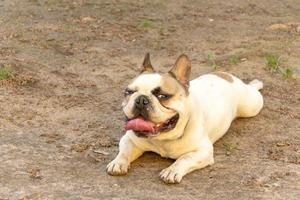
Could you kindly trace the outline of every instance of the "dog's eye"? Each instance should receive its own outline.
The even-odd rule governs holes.
[[[159,100],[166,100],[172,97],[170,96],[172,95],[166,94],[158,94],[157,97]]]
[[[158,98],[158,100],[166,100],[172,97],[172,95],[170,94],[165,93],[167,92],[162,91],[160,87],[158,87],[152,90],[152,94]]]
[[[126,96],[130,95],[134,93],[134,91],[127,88],[128,89],[125,89],[124,95]]]

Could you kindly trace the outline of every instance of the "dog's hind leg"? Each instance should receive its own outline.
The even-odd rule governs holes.
[[[256,79],[252,80],[248,85],[249,85],[256,88],[258,90],[264,89],[263,88],[263,82]]]
[[[258,114],[262,108],[263,106],[263,98],[259,90],[263,88],[263,83],[260,81],[255,79],[248,84],[244,84],[240,95],[241,97],[239,101],[237,116],[240,117],[252,117]]]

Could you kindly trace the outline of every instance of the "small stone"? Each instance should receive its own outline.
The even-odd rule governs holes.
[[[96,19],[89,16],[85,17],[84,17],[80,20],[84,23],[88,23],[89,22],[96,21],[94,20]]]
[[[291,29],[291,26],[290,26],[286,24],[274,24],[270,26],[266,29],[269,31],[271,31],[282,30],[287,31]]]

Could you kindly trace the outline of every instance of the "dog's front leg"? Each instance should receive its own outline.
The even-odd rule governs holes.
[[[160,176],[163,181],[167,183],[179,183],[186,174],[193,171],[197,169],[203,168],[214,163],[213,152],[213,146],[209,139],[205,139],[205,140],[201,142],[201,144],[197,150],[192,152],[187,153],[178,158],[172,165],[165,169],[161,171]]]
[[[106,169],[108,174],[113,175],[123,175],[127,173],[130,166],[130,163],[142,155],[144,151],[138,148],[131,140],[127,135],[124,135],[121,139],[119,145],[119,152],[115,159],[108,164]]]

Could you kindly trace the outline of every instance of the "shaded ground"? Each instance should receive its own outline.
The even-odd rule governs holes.
[[[14,76],[0,83],[0,199],[186,199],[297,199],[300,195],[300,91],[299,83],[300,56],[300,35],[295,26],[267,29],[271,24],[300,22],[300,0],[273,1],[269,0],[261,1],[256,0],[242,1],[235,0],[221,1],[141,1],[53,0],[0,0],[0,66],[8,66],[14,70]],[[192,59],[194,77],[213,70],[212,63],[207,61],[207,55],[215,54],[215,61],[221,70],[230,72],[247,81],[256,78],[263,80],[266,86],[262,92],[265,98],[265,106],[259,116],[249,119],[239,119],[234,122],[227,135],[215,144],[215,165],[187,175],[180,185],[166,185],[159,180],[158,173],[173,162],[150,153],[145,155],[133,164],[130,173],[123,177],[110,177],[105,172],[105,165],[117,154],[117,142],[122,135],[123,118],[120,108],[123,89],[132,77],[136,75],[145,52],[151,52],[154,65],[162,71],[167,71],[179,54],[186,53]],[[264,57],[269,54],[280,55],[284,60],[284,66],[296,69],[295,78],[284,79],[281,75],[266,68]],[[232,62],[234,57],[238,57],[237,62]]]

